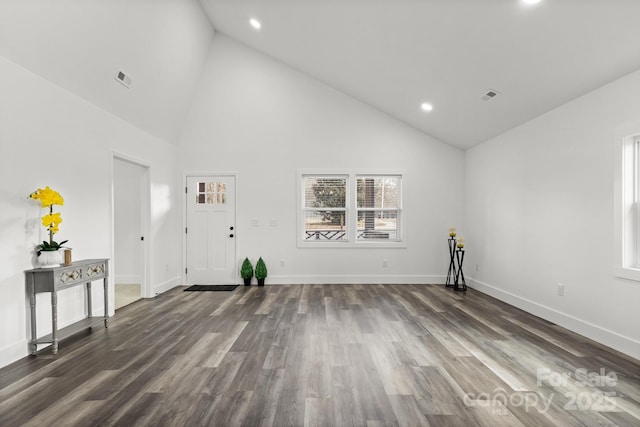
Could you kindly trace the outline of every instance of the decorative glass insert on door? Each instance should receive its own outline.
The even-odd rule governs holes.
[[[196,185],[196,204],[227,204],[226,184],[222,182],[217,182],[198,182]]]

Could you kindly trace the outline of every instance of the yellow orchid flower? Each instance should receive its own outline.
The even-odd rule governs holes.
[[[42,224],[46,227],[50,227],[53,225],[58,226],[58,224],[62,222],[61,214],[59,213],[51,213],[42,217]]]
[[[63,197],[57,192],[53,190],[48,186],[43,189],[39,189],[34,192],[29,196],[33,199],[40,200],[42,207],[49,207],[53,205],[63,205],[64,201]]]

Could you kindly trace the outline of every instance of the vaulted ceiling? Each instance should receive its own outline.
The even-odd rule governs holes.
[[[594,89],[640,68],[640,0],[543,0],[535,5],[525,4],[524,0],[288,0],[260,1],[200,0],[216,31],[223,33],[429,134],[445,142],[464,149],[476,145]],[[500,94],[488,101],[481,99],[489,89]],[[258,31],[249,25],[250,17],[259,20],[262,27]],[[433,110],[425,113],[420,107],[423,102],[431,103]]]
[[[640,0],[542,0],[536,5],[526,5],[523,0],[99,0],[1,0],[0,5],[0,55],[19,64],[104,109],[166,141],[177,143],[208,55],[213,29],[230,37],[449,144],[465,149],[476,145],[613,80],[640,69]],[[113,79],[120,69],[133,77],[131,88],[125,88]],[[481,99],[489,89],[500,93],[488,102]],[[261,21],[260,31],[249,26],[250,17]],[[429,113],[421,110],[420,105],[426,101],[434,107]]]

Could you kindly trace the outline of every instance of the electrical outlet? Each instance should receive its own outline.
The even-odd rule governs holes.
[[[557,295],[560,296],[564,296],[565,285],[561,283],[558,283],[557,286]]]
[[[284,258],[280,260],[280,267],[284,267],[285,265],[285,260]]]
[[[382,263],[382,267],[385,268],[389,267],[388,266],[388,261],[387,259],[383,259]]]
[[[475,264],[475,271],[478,272],[479,270],[479,265],[477,264]]]

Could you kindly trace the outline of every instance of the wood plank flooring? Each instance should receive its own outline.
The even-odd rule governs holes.
[[[150,300],[141,300],[117,311],[108,329],[96,328],[61,342],[58,356],[45,349],[36,357],[27,357],[0,370],[0,426],[368,426],[640,426],[640,362],[471,289],[460,294],[438,285],[272,285],[264,287],[240,287],[232,292],[182,292],[180,287]]]

